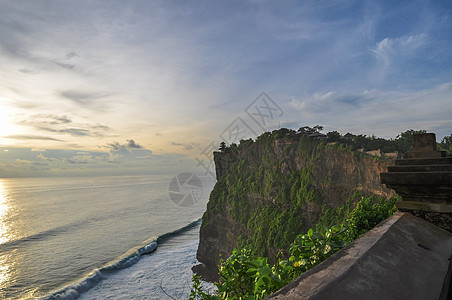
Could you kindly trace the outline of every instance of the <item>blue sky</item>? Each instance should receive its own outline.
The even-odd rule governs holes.
[[[224,134],[240,127],[244,138],[281,126],[297,129],[302,126],[324,125],[326,131],[334,130],[393,138],[406,129],[426,129],[437,134],[438,140],[452,133],[452,4],[447,1],[9,1],[1,0],[0,9],[0,177],[18,176],[97,175],[172,173],[198,170],[205,171],[211,146],[229,138]],[[267,122],[263,124],[252,110],[262,108],[264,102],[277,109],[267,112]]]

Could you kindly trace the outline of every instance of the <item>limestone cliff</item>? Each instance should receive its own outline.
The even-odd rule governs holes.
[[[284,129],[261,135],[254,143],[252,140],[242,141],[239,146],[232,146],[223,151],[214,153],[216,172],[218,181],[211,193],[200,231],[200,241],[196,257],[202,264],[193,269],[207,280],[217,280],[217,268],[221,258],[226,259],[235,247],[249,247],[257,254],[274,257],[279,250],[288,247],[298,233],[304,232],[315,224],[326,207],[336,208],[344,204],[357,189],[367,195],[372,194],[389,198],[394,192],[386,188],[380,183],[379,174],[387,170],[388,163],[350,151],[339,145],[329,145],[306,136],[287,136]]]

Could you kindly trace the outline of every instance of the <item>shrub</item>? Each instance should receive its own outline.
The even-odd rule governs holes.
[[[351,240],[355,239],[359,237],[368,231],[393,214],[397,210],[394,203],[398,200],[397,196],[387,201],[385,198],[369,197],[361,196],[361,201],[358,202],[356,207],[350,214],[347,220],[347,224],[349,229],[349,236]]]

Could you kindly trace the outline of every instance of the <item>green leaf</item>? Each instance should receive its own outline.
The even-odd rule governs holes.
[[[322,251],[324,255],[325,255],[332,251],[333,249],[330,245],[326,245],[323,250],[324,251]]]

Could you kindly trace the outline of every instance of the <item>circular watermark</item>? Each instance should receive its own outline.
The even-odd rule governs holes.
[[[203,188],[201,180],[195,175],[191,173],[181,173],[173,177],[169,185],[168,191],[170,200],[177,205],[183,207],[188,207],[192,206],[199,201],[201,197],[203,192]]]

